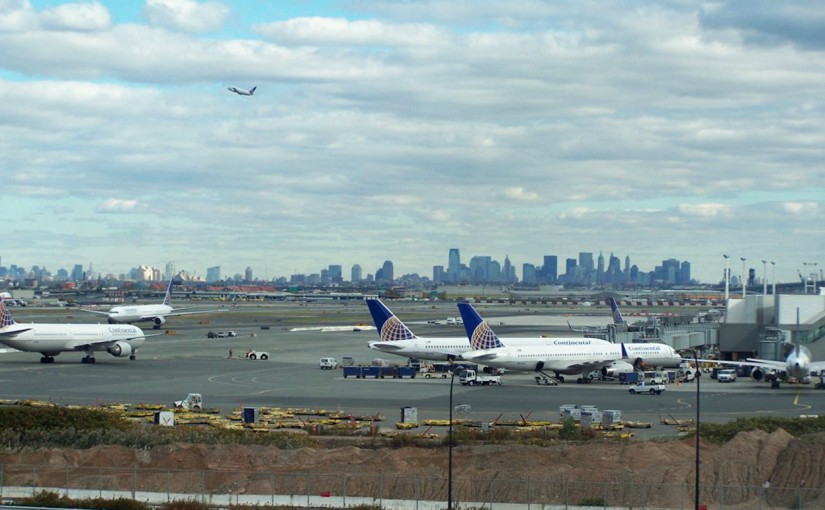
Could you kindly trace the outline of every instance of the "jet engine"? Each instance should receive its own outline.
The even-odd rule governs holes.
[[[154,329],[159,329],[166,321],[165,317],[155,317],[153,320],[154,325]]]
[[[545,362],[543,361],[538,361],[534,370],[537,372],[539,372],[543,370],[545,365]]]
[[[751,372],[751,376],[754,380],[759,381],[761,381],[765,375],[764,373],[760,367],[754,367],[752,371]]]
[[[633,361],[633,365],[634,369],[639,370],[644,370],[645,365],[645,361],[640,357],[638,358],[637,358]]]
[[[106,350],[112,355],[116,357],[123,357],[130,356],[133,351],[131,344],[124,342],[118,342],[113,345]]]

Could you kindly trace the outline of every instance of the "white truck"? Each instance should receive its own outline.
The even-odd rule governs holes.
[[[200,393],[189,393],[184,400],[174,402],[175,408],[179,410],[196,411],[203,411],[202,402],[202,397]]]
[[[474,370],[462,370],[459,375],[459,381],[461,385],[501,385],[501,375],[496,375],[484,373],[479,373]]]
[[[646,382],[642,382],[633,386],[629,389],[629,393],[634,394],[654,394],[659,395],[664,392],[666,388],[664,384],[651,384]]]

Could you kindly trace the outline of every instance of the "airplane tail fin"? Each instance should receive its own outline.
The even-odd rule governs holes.
[[[253,95],[257,87],[255,86],[253,86],[250,90],[250,95]]]
[[[10,313],[6,309],[2,298],[0,298],[0,328],[11,326],[16,324]]]
[[[366,301],[372,317],[380,338],[385,341],[391,341],[412,340],[417,336],[406,326],[378,299],[367,299]]]
[[[172,288],[175,283],[175,278],[178,276],[176,275],[172,277],[171,276],[170,280],[164,299],[162,303],[164,305],[171,306],[171,302]]]
[[[620,311],[618,305],[616,301],[613,297],[609,297],[608,300],[612,311],[613,321],[616,325],[625,323]]]
[[[458,306],[468,339],[473,350],[479,350],[504,347],[504,346],[485,320],[483,320],[471,304],[467,303],[459,303]]]

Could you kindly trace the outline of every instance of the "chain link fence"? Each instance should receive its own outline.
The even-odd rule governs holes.
[[[447,507],[448,476],[396,476],[391,474],[371,475],[352,473],[332,474],[166,469],[77,467],[73,466],[0,464],[0,499],[7,501],[36,494],[42,490],[55,491],[70,497],[128,497],[153,503],[182,499],[192,499],[218,505],[240,504],[343,508],[349,506],[368,505],[403,510],[427,510]],[[533,479],[475,478],[453,477],[452,499],[454,508],[469,508],[545,510],[581,506],[616,509],[694,509],[694,484],[645,484],[635,480],[583,482],[542,478]],[[800,487],[773,487],[766,484],[756,487],[724,485],[701,486],[700,501],[710,509],[825,509],[825,489]]]

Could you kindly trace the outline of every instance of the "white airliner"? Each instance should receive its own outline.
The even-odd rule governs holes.
[[[459,303],[458,308],[463,320],[466,332],[473,350],[462,354],[461,359],[515,371],[536,372],[559,381],[564,381],[562,375],[579,375],[611,366],[616,361],[623,360],[631,362],[635,366],[643,362],[652,366],[678,366],[683,360],[672,347],[660,343],[616,344],[589,338],[556,338],[552,345],[514,345],[511,339],[502,341],[498,338],[489,325],[469,303]],[[586,382],[585,378],[579,377],[577,382]],[[549,376],[546,372],[554,373],[555,377]]]
[[[416,335],[406,326],[378,299],[367,299],[366,301],[381,340],[369,342],[369,347],[374,350],[405,357],[436,361],[454,360],[459,359],[460,355],[471,349],[467,336],[453,337],[420,337]],[[513,345],[554,345],[557,341],[566,342],[582,341],[590,345],[613,345],[603,340],[587,338],[543,338],[521,338],[512,340]]]
[[[116,357],[128,357],[134,361],[136,352],[145,342],[145,335],[140,328],[130,325],[82,324],[17,324],[0,300],[0,343],[17,350],[27,352],[38,352],[42,354],[41,363],[54,363],[54,357],[63,352],[85,352],[82,363],[95,363],[94,351],[104,351]]]
[[[778,389],[780,386],[778,378],[787,377],[793,377],[798,381],[802,381],[813,373],[818,373],[825,370],[825,361],[812,361],[812,357],[808,348],[795,342],[793,348],[784,361],[777,361],[754,358],[748,358],[744,361],[725,361],[705,359],[699,359],[700,362],[710,362],[725,365],[754,367],[751,376],[757,380],[762,380],[768,371],[775,373],[777,378],[771,378],[772,388]]]
[[[228,90],[242,96],[252,96],[254,93],[257,87],[256,86],[249,89],[251,90],[246,90],[234,87],[228,87]]]
[[[111,324],[125,323],[148,322],[150,321],[154,323],[154,329],[159,329],[162,325],[166,323],[167,317],[185,315],[210,313],[223,311],[225,310],[209,310],[187,311],[174,309],[171,305],[172,286],[181,281],[176,281],[179,275],[171,279],[162,304],[138,305],[116,306],[106,311],[100,311],[85,309],[80,309],[86,312],[98,314],[107,316],[107,320]]]

